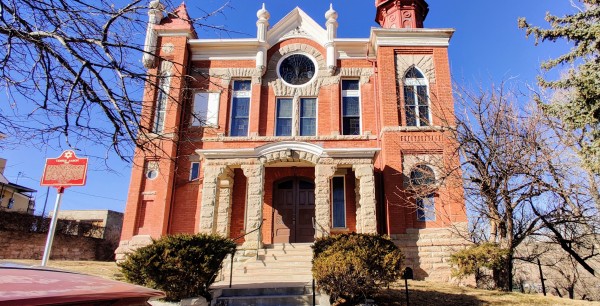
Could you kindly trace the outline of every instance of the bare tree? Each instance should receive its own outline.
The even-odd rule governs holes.
[[[540,218],[534,215],[529,208],[528,202],[541,195],[535,178],[540,174],[536,158],[537,150],[535,145],[541,137],[541,133],[535,129],[535,121],[525,120],[526,112],[517,106],[519,99],[523,97],[518,90],[508,87],[504,82],[498,86],[492,86],[489,90],[481,88],[477,91],[462,89],[456,90],[456,99],[460,109],[454,136],[460,145],[459,151],[461,158],[467,204],[471,212],[471,217],[483,222],[478,222],[479,229],[473,228],[485,233],[477,233],[477,239],[497,244],[501,248],[508,250],[507,256],[502,264],[493,270],[493,277],[496,287],[506,290],[512,289],[513,258],[516,248],[530,235],[540,229],[542,224]]]
[[[106,154],[115,153],[122,159],[131,160],[134,148],[148,149],[154,143],[146,141],[154,136],[150,124],[143,124],[141,117],[145,89],[158,88],[159,95],[170,76],[145,69],[139,62],[144,54],[144,63],[155,55],[144,38],[152,23],[160,22],[161,17],[172,16],[170,1],[130,0],[120,7],[112,1],[101,0],[49,1],[21,0],[0,0],[0,89],[5,92],[5,99],[0,105],[0,128],[8,137],[4,141],[8,140],[25,142],[30,145],[41,144],[76,148],[92,145],[105,146]],[[210,12],[200,19],[188,21],[199,24],[216,12]]]
[[[491,242],[508,252],[502,264],[491,270],[496,287],[506,290],[512,289],[514,264],[515,260],[532,262],[544,254],[541,248],[529,248],[530,245],[549,245],[559,250],[582,269],[576,273],[588,273],[593,276],[597,275],[595,263],[599,255],[598,182],[597,176],[582,164],[583,160],[578,153],[579,137],[564,126],[560,120],[550,117],[535,104],[520,102],[527,97],[517,89],[503,83],[490,89],[468,90],[457,88],[456,95],[458,112],[456,129],[452,129],[452,135],[460,145],[458,152],[461,157],[463,177],[471,227],[471,240],[477,244]]]

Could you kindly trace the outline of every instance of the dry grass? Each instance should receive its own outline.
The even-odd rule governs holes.
[[[436,306],[457,305],[509,305],[514,306],[537,305],[559,305],[584,306],[600,305],[600,302],[590,302],[564,299],[556,297],[529,294],[513,293],[476,289],[465,287],[459,287],[454,285],[443,283],[420,281],[409,281],[409,297],[410,305]],[[404,285],[403,283],[386,290],[377,299],[379,305],[406,305],[405,296]]]
[[[84,261],[61,261],[49,260],[47,267],[87,274],[99,276],[104,278],[123,281],[124,279],[120,271],[115,262]],[[4,262],[8,262],[31,266],[37,266],[41,265],[41,260],[0,260],[0,263]]]
[[[482,290],[465,287],[458,287],[450,284],[419,281],[409,281],[409,290],[410,305],[437,306],[449,306],[458,305],[462,306],[475,305],[509,305],[513,306],[540,305],[600,306],[600,302],[575,301],[553,297],[545,297],[538,295]],[[123,280],[123,276],[114,262],[65,261],[50,261],[48,266],[54,268],[99,276],[110,279]],[[379,305],[406,305],[404,288],[403,284],[383,291],[381,295],[376,298]],[[38,260],[0,260],[0,262],[11,262],[26,265],[38,265],[42,262]]]

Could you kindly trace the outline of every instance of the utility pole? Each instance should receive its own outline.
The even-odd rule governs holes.
[[[539,271],[542,286],[542,290],[545,297],[546,295],[546,291],[545,282],[545,278],[544,280],[541,264],[539,257],[537,260]]]

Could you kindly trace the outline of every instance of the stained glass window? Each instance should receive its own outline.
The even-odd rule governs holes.
[[[303,85],[309,82],[315,75],[315,64],[308,56],[300,54],[294,54],[287,57],[282,60],[279,66],[279,74],[282,79],[287,83],[291,85]]]

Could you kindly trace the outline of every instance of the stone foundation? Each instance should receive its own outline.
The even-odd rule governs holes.
[[[457,229],[451,228],[436,228],[432,229],[407,229],[406,234],[393,234],[391,237],[395,244],[399,246],[405,256],[405,266],[413,268],[415,280],[431,280],[447,282],[452,280],[451,274],[450,255],[459,250],[471,244],[456,233]]]
[[[133,237],[129,240],[123,240],[119,243],[119,247],[115,251],[115,258],[118,263],[124,260],[126,255],[127,254],[134,251],[139,248],[146,246],[152,243],[152,238],[148,235],[138,235]]]

